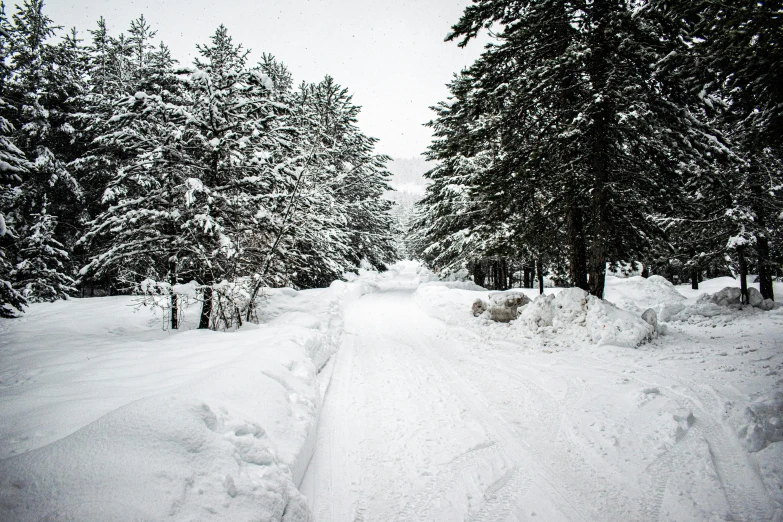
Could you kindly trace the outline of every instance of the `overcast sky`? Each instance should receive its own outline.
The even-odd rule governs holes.
[[[58,26],[79,28],[86,38],[100,16],[104,16],[113,35],[124,32],[132,19],[143,14],[181,63],[190,63],[195,53],[195,44],[206,42],[219,24],[223,23],[237,42],[252,50],[251,60],[255,60],[263,52],[271,53],[290,67],[296,81],[319,81],[328,73],[353,93],[355,103],[363,107],[359,122],[364,133],[380,139],[377,150],[393,157],[411,157],[424,152],[430,140],[430,131],[422,125],[432,117],[428,107],[447,97],[446,84],[455,72],[475,61],[485,41],[473,42],[464,50],[443,41],[450,28],[458,19],[469,0],[260,0],[253,1],[213,0],[47,0],[45,10]]]

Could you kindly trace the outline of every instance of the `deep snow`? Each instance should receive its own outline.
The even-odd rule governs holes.
[[[308,291],[266,290],[263,325],[250,324],[235,332],[190,331],[197,318],[194,306],[181,332],[164,331],[162,318],[143,308],[137,311],[131,296],[85,299],[33,305],[22,318],[1,322],[0,360],[0,520],[305,520],[308,515],[305,499],[297,489],[312,454],[323,390],[316,375],[337,348],[342,328],[342,311],[348,302],[375,288],[363,283],[335,283],[329,289]]]
[[[262,326],[250,325],[235,332],[163,331],[161,320],[145,309],[134,313],[130,297],[98,298],[32,306],[23,319],[0,322],[0,520],[436,520],[780,520],[783,515],[783,351],[783,312],[706,306],[698,297],[738,283],[730,279],[705,282],[699,292],[655,278],[607,278],[607,303],[597,303],[570,290],[546,289],[548,296],[522,309],[525,319],[502,325],[471,314],[471,302],[490,293],[470,283],[442,282],[414,263],[403,263],[383,274],[364,273],[353,281],[313,291],[269,290]],[[638,315],[648,307],[656,310],[662,326],[651,336]],[[534,299],[538,291],[516,289]]]

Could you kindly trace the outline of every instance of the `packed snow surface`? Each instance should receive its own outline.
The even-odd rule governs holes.
[[[315,454],[302,485],[315,521],[589,520],[602,521],[777,520],[783,513],[783,442],[776,442],[779,413],[774,391],[781,386],[783,321],[780,309],[766,314],[752,310],[724,310],[723,315],[662,324],[662,333],[636,344],[651,331],[638,320],[643,310],[672,302],[694,307],[698,295],[684,296],[663,280],[609,278],[606,297],[621,304],[597,303],[575,290],[547,289],[543,299],[536,290],[514,289],[532,298],[517,321],[505,324],[472,315],[471,303],[494,294],[468,283],[436,282],[423,270],[412,265],[390,281],[380,283],[381,292],[365,296],[347,311],[344,336],[322,411]],[[750,452],[752,432],[765,441],[760,451]],[[603,325],[620,326],[618,334],[602,334]],[[542,325],[519,324],[522,318],[543,320]]]
[[[495,295],[468,282],[443,282],[415,263],[402,263],[383,274],[362,273],[327,289],[298,292],[288,289],[267,291],[261,325],[248,325],[235,332],[165,331],[160,316],[132,308],[132,298],[112,297],[33,305],[22,319],[0,322],[0,520],[262,520],[313,521],[692,520],[780,520],[783,515],[783,311],[718,306],[699,297],[739,283],[730,278],[705,282],[699,292],[658,279],[608,277],[605,302],[571,289],[515,290],[533,299],[510,324],[472,315],[472,302]],[[639,317],[648,308],[656,312],[657,328]]]

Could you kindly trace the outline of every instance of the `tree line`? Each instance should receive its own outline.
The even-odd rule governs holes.
[[[479,59],[452,79],[449,98],[436,106],[428,157],[439,164],[426,175],[431,181],[411,228],[408,247],[432,266],[448,272],[468,268],[482,279],[489,259],[508,260],[528,266],[545,267],[553,278],[602,297],[607,266],[642,266],[644,271],[692,281],[695,288],[702,277],[738,272],[746,289],[746,274],[756,272],[763,297],[773,298],[773,279],[781,274],[783,201],[783,126],[783,53],[781,47],[783,5],[780,1],[712,0],[473,0],[446,39],[464,46],[485,29],[494,37]]]
[[[375,139],[364,135],[356,124],[359,111],[349,92],[328,75],[322,82],[294,84],[290,70],[273,56],[264,53],[257,64],[249,64],[249,51],[233,41],[223,25],[201,46],[192,65],[180,66],[143,16],[131,22],[126,34],[111,36],[102,17],[84,40],[74,28],[62,38],[54,38],[59,28],[44,14],[43,0],[25,0],[10,17],[0,12],[0,316],[9,317],[21,312],[28,302],[47,301],[104,289],[116,292],[140,291],[160,297],[170,312],[171,328],[177,328],[181,309],[179,286],[193,280],[202,309],[199,327],[228,327],[254,318],[256,299],[266,286],[306,288],[326,285],[362,264],[380,268],[396,258],[390,202],[380,197],[388,188],[387,156],[374,153]]]

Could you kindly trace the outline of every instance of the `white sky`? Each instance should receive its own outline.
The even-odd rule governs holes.
[[[455,72],[474,61],[480,53],[486,40],[471,42],[465,50],[443,41],[451,26],[456,23],[469,0],[265,0],[248,1],[171,0],[47,0],[44,10],[56,24],[69,28],[75,26],[86,38],[100,16],[104,16],[113,35],[126,31],[131,20],[142,14],[180,62],[189,64],[194,56],[196,43],[205,43],[220,23],[225,24],[234,40],[252,50],[251,60],[255,61],[262,52],[272,53],[292,70],[295,81],[319,81],[328,73],[354,95],[354,102],[363,107],[358,121],[364,133],[381,139],[376,150],[394,157],[412,157],[425,151],[431,137],[429,129],[423,126],[433,114],[428,108],[447,96],[446,84]]]

